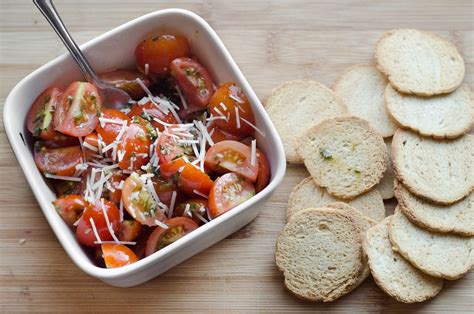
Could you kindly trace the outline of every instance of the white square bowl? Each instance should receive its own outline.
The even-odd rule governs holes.
[[[213,29],[199,16],[189,11],[178,9],[167,9],[145,15],[122,25],[80,46],[97,72],[123,68],[129,68],[134,66],[134,49],[139,42],[155,32],[173,31],[186,36],[190,41],[194,53],[209,71],[216,82],[234,81],[241,87],[247,96],[254,112],[257,127],[265,133],[264,137],[257,133],[257,143],[269,159],[272,176],[269,185],[262,191],[247,201],[152,255],[124,267],[112,269],[96,267],[75,239],[75,235],[56,212],[51,203],[57,197],[35,165],[32,152],[32,140],[26,128],[25,120],[28,109],[34,100],[43,90],[52,85],[66,87],[71,81],[83,79],[80,73],[69,54],[63,55],[49,62],[23,79],[12,90],[5,101],[3,116],[5,129],[11,146],[30,186],[43,212],[55,234],[69,256],[79,268],[88,274],[114,286],[127,287],[137,285],[153,278],[228,236],[253,220],[262,209],[265,201],[272,195],[284,176],[286,168],[286,163],[282,143],[268,115],[231,56]]]

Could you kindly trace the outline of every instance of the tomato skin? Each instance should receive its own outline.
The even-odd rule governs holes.
[[[183,96],[189,106],[193,106],[201,108],[205,108],[209,103],[214,91],[214,85],[211,77],[207,70],[198,62],[189,58],[176,58],[171,63],[171,74],[176,80]]]
[[[137,83],[136,79],[139,78],[147,88],[152,84],[149,78],[143,74],[135,70],[126,70],[120,69],[99,74],[99,78],[108,83],[128,93],[133,100],[138,100],[147,95],[146,94],[142,87]]]
[[[65,147],[81,145],[78,138],[65,135],[58,132],[56,132],[56,134],[53,139],[47,140],[39,140],[41,144],[41,146],[44,146],[48,148],[58,148]]]
[[[67,224],[72,227],[73,225],[80,217],[85,208],[88,204],[81,195],[68,195],[66,196],[62,196],[55,200],[53,204],[55,208],[58,213]]]
[[[227,173],[216,180],[210,192],[208,201],[209,207],[209,218],[213,219],[219,216],[249,199],[255,194],[254,186],[249,181],[234,173]]]
[[[213,124],[208,125],[207,129],[209,134],[210,134],[212,140],[216,143],[228,140],[236,141],[240,141],[242,138],[242,136],[230,133],[217,126],[215,123],[211,123]]]
[[[111,144],[115,140],[122,128],[122,124],[109,123],[105,123],[103,127],[99,122],[95,129],[98,135],[100,135],[105,143],[106,145]],[[115,109],[107,108],[102,108],[101,113],[102,117],[105,118],[115,120],[122,123],[126,122],[127,126],[131,123],[131,119],[127,115],[120,111]]]
[[[130,111],[128,115],[131,117],[135,116],[144,119],[146,115],[143,110],[146,110],[146,113],[152,118],[156,118],[166,123],[173,124],[177,123],[176,119],[171,112],[165,113],[158,108],[153,102],[150,101],[142,105],[136,103],[131,106]],[[164,131],[165,128],[164,125],[152,119],[152,121],[146,120],[150,122],[153,127],[157,128],[161,131]]]
[[[206,218],[208,210],[208,201],[203,198],[192,198],[178,204],[175,208],[173,212],[173,217],[178,217],[182,216],[191,218],[195,223],[199,225],[203,224],[203,222],[196,214],[196,213]],[[191,217],[184,211],[189,203],[189,212],[191,215]]]
[[[261,191],[268,185],[270,178],[271,174],[270,167],[268,160],[263,152],[257,148],[256,150],[256,154],[257,160],[259,167],[257,179],[255,183],[255,187],[256,193],[260,192]]]
[[[253,166],[251,163],[251,148],[237,141],[221,141],[210,147],[205,156],[205,167],[219,173],[235,172],[254,182],[256,181],[258,173],[259,167],[257,160],[256,159]]]
[[[71,176],[76,172],[75,166],[81,162],[82,154],[80,146],[75,146],[60,148],[48,148],[40,145],[42,143],[36,142],[34,148],[34,159],[37,167],[44,173],[48,173],[61,176]]]
[[[159,35],[146,39],[137,46],[135,50],[135,57],[137,66],[141,73],[145,73],[145,64],[149,64],[149,74],[161,77],[167,75],[170,71],[170,62],[179,57],[189,57],[191,53],[190,45],[186,37],[176,35]]]
[[[123,205],[127,211],[135,220],[144,225],[151,226],[156,226],[158,221],[165,221],[166,217],[162,211],[155,202],[152,196],[136,173],[132,174],[126,179],[122,189],[122,199]]]
[[[125,132],[120,143],[118,145],[117,152],[125,153],[122,159],[119,158],[119,167],[124,170],[126,169],[135,170],[140,169],[140,167],[148,163],[149,157],[148,155],[149,151],[149,147],[151,144],[150,138],[145,128],[140,125],[135,123],[131,123]],[[132,168],[132,158],[134,159]],[[146,158],[145,156],[139,154],[146,154]]]
[[[211,188],[213,184],[213,182],[207,174],[194,167],[192,164],[187,163],[184,167],[178,178],[178,187],[189,196],[194,196],[199,195],[193,191],[197,191],[201,194],[208,195]]]
[[[120,214],[116,205],[104,199],[98,199],[95,204],[89,204],[85,209],[82,217],[76,230],[76,238],[81,244],[92,247],[97,245],[93,242],[97,241],[92,228],[90,220],[92,218],[96,227],[99,236],[102,241],[108,241],[113,239],[113,238],[107,226],[106,220],[102,209],[101,200],[104,202],[104,207],[113,230],[116,235],[120,228]]]
[[[152,179],[154,189],[162,203],[169,207],[171,203],[173,192],[176,192],[176,202],[180,200],[181,198],[181,194],[178,190],[177,186],[176,185],[171,178],[167,179],[165,179],[158,177],[156,177]]]
[[[142,228],[142,225],[138,222],[134,220],[123,220],[120,224],[120,229],[117,235],[118,239],[122,241],[128,242],[133,241],[138,237]]]
[[[56,107],[56,110],[54,114],[54,129],[64,134],[76,137],[80,137],[85,136],[93,131],[98,122],[98,116],[101,106],[101,102],[97,88],[93,85],[89,83],[76,81],[69,85],[62,95],[60,100]]]
[[[44,140],[52,140],[60,134],[54,130],[53,123],[54,112],[58,102],[61,97],[61,90],[55,87],[49,87],[38,96],[30,108],[27,115],[27,127],[29,131],[33,136],[38,137]]]
[[[185,166],[186,162],[181,158],[173,160],[167,163],[164,163],[160,165],[160,176],[165,179],[168,179],[177,174],[180,168],[184,166]]]
[[[169,228],[165,229],[157,226],[148,239],[146,249],[146,257],[181,238],[192,231],[198,228],[198,225],[191,219],[184,217],[178,217],[170,219],[166,222]]]
[[[191,147],[186,147],[182,144],[175,142],[174,138],[166,132],[161,133],[159,138],[155,149],[160,161],[159,160],[160,165],[164,163],[168,163],[184,155],[193,153]],[[172,132],[173,127],[169,127],[167,132]]]
[[[119,244],[110,244],[102,244],[101,247],[104,261],[107,268],[115,268],[120,267],[131,264],[139,260],[138,258],[132,250],[126,246]]]
[[[233,134],[244,136],[253,134],[254,130],[252,127],[242,120],[242,118],[255,125],[255,119],[249,101],[241,89],[235,84],[230,82],[219,85],[219,87],[212,97],[209,104],[209,110],[212,116],[219,117],[223,115],[229,119],[218,119],[214,121],[215,124],[224,130]],[[236,116],[236,107],[239,111],[240,129],[237,123]],[[241,100],[237,102],[235,99]]]

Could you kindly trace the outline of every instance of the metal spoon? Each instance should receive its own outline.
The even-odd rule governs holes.
[[[63,42],[66,47],[69,51],[71,55],[78,65],[85,79],[90,83],[96,86],[99,92],[103,106],[120,109],[126,105],[130,99],[130,96],[125,92],[101,80],[92,68],[80,49],[72,38],[60,17],[52,1],[53,0],[33,0],[33,2],[44,16],[49,23]]]

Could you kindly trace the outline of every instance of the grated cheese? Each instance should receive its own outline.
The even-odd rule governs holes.
[[[155,218],[154,222],[157,226],[163,228],[163,229],[167,229],[170,227],[167,224],[160,221],[156,219]]]
[[[99,241],[94,241],[94,244],[113,244],[130,245],[136,245],[136,242],[132,241],[105,241],[97,242]]]
[[[210,222],[206,219],[200,214],[195,212],[196,213],[194,213],[196,217],[205,223],[206,223]]]
[[[104,199],[101,199],[101,204],[102,212],[103,212],[107,227],[109,231],[112,236],[112,237],[116,243],[120,242],[118,238],[116,236],[112,226],[109,220],[107,212],[105,208]]]
[[[188,109],[188,106],[186,101],[180,89],[177,85],[175,85],[175,89],[176,89],[184,108],[187,112]]]
[[[244,122],[250,126],[256,131],[262,135],[264,137],[266,136],[265,133],[258,128],[253,124],[247,120],[241,117],[240,119]]]
[[[168,210],[168,218],[171,218],[173,214],[175,204],[177,193],[176,191],[173,191],[171,199],[170,206]]]
[[[82,179],[78,177],[66,176],[53,175],[53,174],[46,173],[45,176],[45,177],[53,179],[69,181],[73,181],[80,182],[81,180]]]
[[[254,166],[256,162],[256,140],[254,140],[256,139],[252,140],[251,145],[251,165]]]
[[[200,196],[206,199],[208,199],[208,196],[195,189],[193,191],[195,194]]]
[[[99,245],[100,243],[101,245],[102,241],[98,233],[97,229],[95,225],[95,223],[92,217],[90,217],[89,221],[90,221],[92,228],[94,234]]]
[[[144,67],[145,76],[146,75],[148,75],[149,71],[149,65],[147,62]]]
[[[239,111],[238,107],[235,107],[235,116],[237,128],[240,129],[241,125],[240,122],[240,118]]]

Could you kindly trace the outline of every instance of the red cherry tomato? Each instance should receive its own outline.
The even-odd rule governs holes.
[[[256,156],[253,166],[252,163],[251,148],[237,141],[221,141],[210,147],[205,156],[205,167],[219,173],[235,172],[254,182],[256,181],[259,169],[259,167]]]
[[[138,45],[135,50],[135,56],[137,67],[141,72],[146,74],[145,64],[148,64],[148,73],[151,75],[163,76],[169,73],[170,69],[170,62],[179,57],[190,57],[191,51],[188,40],[184,36],[166,35],[158,35],[145,40]]]
[[[236,85],[230,82],[228,83],[221,84],[210,100],[209,109],[212,116],[217,117],[223,117],[223,119],[218,119],[214,121],[215,124],[224,130],[233,134],[237,134],[243,136],[253,134],[254,130],[245,120],[255,125],[255,121],[251,106],[242,90]],[[236,109],[239,111],[239,117],[240,125],[237,121]]]
[[[54,112],[61,96],[61,91],[55,87],[50,87],[41,93],[36,99],[27,114],[27,128],[31,134],[44,140],[52,140],[60,134],[53,129],[53,120]]]
[[[107,268],[115,268],[120,267],[131,264],[139,260],[138,258],[132,250],[126,246],[119,244],[102,244],[101,247],[104,261]]]
[[[173,181],[172,179],[165,179],[158,177],[154,177],[152,180],[155,191],[157,194],[159,198],[162,203],[169,207],[171,204],[172,196],[175,191],[176,195],[175,203],[179,201],[181,198],[181,192],[180,194],[176,185]]]
[[[108,108],[104,108],[101,110],[102,114],[101,117],[112,120],[117,121],[117,123],[105,122],[104,124],[98,123],[95,129],[98,135],[100,135],[105,143],[107,145],[113,142],[117,137],[122,129],[123,125],[122,123],[126,123],[127,127],[131,123],[131,119],[127,115],[120,111],[115,109]]]
[[[125,169],[136,170],[147,163],[149,159],[148,152],[149,154],[149,147],[151,143],[150,139],[146,130],[143,126],[135,123],[131,123],[127,128],[123,136],[121,141],[118,145],[117,151],[119,163],[118,164],[121,169]],[[123,157],[119,156],[123,153]]]
[[[199,225],[204,222],[197,216],[199,215],[206,219],[208,210],[208,201],[203,198],[192,198],[178,204],[175,208],[173,212],[173,217],[177,217],[182,216],[191,218],[195,222]]]
[[[161,221],[165,221],[166,217],[162,210],[154,199],[151,193],[136,173],[134,173],[126,179],[122,189],[122,201],[125,208],[132,217],[140,223],[149,226],[156,226]]]
[[[270,179],[271,172],[270,171],[270,166],[268,161],[265,155],[262,151],[257,148],[256,150],[256,154],[258,165],[259,165],[258,170],[257,180],[255,183],[255,187],[256,193],[260,192],[262,190],[267,186]]]
[[[194,106],[204,108],[208,105],[214,91],[212,79],[208,72],[201,64],[194,60],[189,58],[176,58],[171,63],[171,74],[176,80],[186,102],[190,106]]]
[[[120,229],[117,235],[118,239],[122,241],[128,242],[133,241],[139,236],[142,226],[140,223],[135,220],[123,220],[120,224]]]
[[[213,183],[209,176],[192,165],[188,163],[185,165],[178,178],[178,188],[190,196],[208,195]]]
[[[48,140],[45,141],[41,140],[41,145],[46,147],[49,148],[57,148],[73,146],[79,145],[80,143],[78,138],[65,135],[55,131],[57,133],[56,134],[52,139]]]
[[[47,148],[36,142],[34,148],[34,159],[37,166],[42,172],[62,176],[71,176],[75,173],[76,169],[75,167],[81,162],[82,156],[82,152],[80,146],[75,146],[60,148]]]
[[[209,217],[213,219],[242,203],[255,195],[255,190],[252,183],[235,173],[227,173],[216,180],[210,192],[209,199]]]
[[[138,100],[147,95],[146,94],[142,87],[137,83],[136,79],[139,78],[147,88],[151,83],[149,79],[146,76],[139,72],[134,70],[116,70],[108,72],[99,74],[99,77],[104,81],[128,93],[133,100]]]
[[[69,85],[62,95],[60,101],[56,107],[56,110],[54,114],[54,126],[56,130],[67,135],[78,137],[85,136],[93,131],[98,122],[98,115],[100,114],[101,102],[98,92],[95,86],[89,83],[77,81]]]
[[[192,149],[189,145],[177,142],[179,141],[171,135],[174,127],[169,127],[167,131],[161,133],[156,146],[156,153],[158,156],[161,164],[170,162],[177,158],[184,156],[182,155],[187,155],[192,154]]]
[[[164,163],[160,165],[160,176],[165,179],[168,179],[177,174],[178,172],[186,163],[182,158],[179,158],[167,163]]]
[[[52,202],[55,208],[58,213],[67,224],[72,227],[73,225],[80,217],[85,208],[88,204],[81,195],[69,195],[65,196],[62,196]]]
[[[102,196],[112,202],[118,205],[120,204],[122,191],[119,187],[121,181],[126,179],[122,172],[123,171],[114,171],[112,176],[109,180],[110,184],[110,186],[106,184],[103,190]]]
[[[153,118],[155,118],[169,124],[176,124],[177,120],[171,112],[165,113],[152,102],[150,101],[142,105],[136,103],[131,106],[130,111],[128,115],[131,117],[135,116],[144,119],[149,122],[150,122],[153,127],[158,128],[161,132],[165,129],[163,124],[158,122]]]
[[[103,202],[105,211],[114,234],[117,234],[120,228],[120,214],[116,205],[104,199],[100,199],[94,204],[89,204],[85,209],[82,217],[76,230],[76,236],[79,242],[87,246],[95,246],[95,241],[97,241],[90,219],[93,220],[98,234],[100,238],[100,240],[105,241],[113,240],[112,234],[110,232],[106,220],[102,206],[102,200]]]
[[[242,140],[242,136],[236,135],[223,130],[214,123],[211,123],[207,128],[208,132],[210,135],[214,143],[216,143],[227,140],[238,141]]]
[[[182,217],[178,217],[170,219],[166,223],[169,227],[166,229],[157,226],[150,236],[147,242],[146,251],[146,256],[148,256],[172,243],[194,230],[199,226],[192,220],[188,218]]]
[[[59,197],[63,196],[72,195],[82,195],[85,189],[85,173],[80,182],[71,181],[59,180],[53,180],[52,184],[54,188],[56,193]]]

